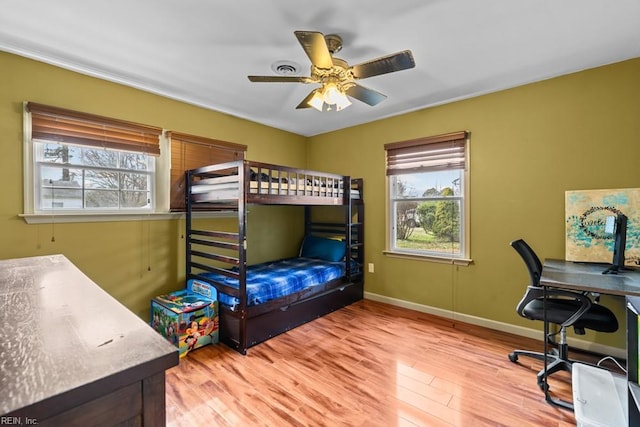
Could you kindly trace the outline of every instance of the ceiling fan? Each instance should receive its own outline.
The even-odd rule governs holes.
[[[247,76],[251,82],[277,82],[316,83],[322,85],[310,93],[296,108],[299,109],[312,107],[320,111],[328,111],[334,108],[338,111],[352,105],[348,96],[373,106],[386,99],[386,95],[358,84],[357,80],[416,67],[411,51],[407,50],[378,58],[352,66],[345,61],[332,56],[342,49],[342,39],[339,35],[333,34],[324,35],[320,32],[304,31],[295,31],[294,33],[311,62],[311,77],[285,76]]]

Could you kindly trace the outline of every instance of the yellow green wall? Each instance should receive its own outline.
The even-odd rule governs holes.
[[[103,223],[27,225],[17,214],[22,213],[22,102],[27,100],[109,116],[248,145],[248,159],[343,173],[364,178],[366,209],[366,262],[375,263],[375,274],[366,273],[366,292],[490,320],[532,328],[538,325],[518,317],[514,310],[528,280],[523,264],[507,243],[521,237],[529,241],[542,257],[564,257],[564,191],[582,189],[640,187],[640,176],[637,165],[640,158],[640,59],[623,62],[318,136],[306,138],[5,53],[0,53],[0,130],[3,134],[0,179],[4,187],[0,201],[0,259],[63,253],[97,283],[142,317],[147,317],[149,297],[182,286],[184,262],[183,220],[141,221]],[[385,247],[385,202],[384,143],[461,130],[471,130],[470,154],[471,254],[474,263],[467,267],[389,257],[383,254]],[[299,242],[284,241],[277,236],[292,225],[300,227],[299,208],[252,207],[249,222],[249,261],[259,262],[275,253],[288,254],[295,251]],[[598,335],[589,331],[589,337],[605,344],[624,346],[624,333]],[[602,301],[616,310],[623,325],[621,300],[609,297]],[[613,153],[624,153],[614,160]]]
[[[534,328],[536,323],[519,318],[514,309],[523,294],[528,277],[523,263],[508,243],[516,238],[525,238],[542,257],[564,258],[564,195],[566,190],[640,187],[640,58],[412,113],[311,138],[308,145],[309,167],[329,171],[347,171],[351,176],[364,178],[366,211],[366,259],[375,264],[375,273],[365,275],[366,291],[380,295],[500,322]],[[473,264],[467,267],[388,257],[382,253],[385,248],[385,143],[445,133],[460,130],[470,130],[470,180],[471,256]],[[614,335],[589,333],[589,338],[608,344],[624,347],[624,335],[622,331]],[[610,297],[601,301],[614,308],[624,329],[621,300]]]
[[[23,168],[22,164],[23,128],[22,102],[31,101],[162,127],[168,129],[248,145],[247,158],[304,168],[306,160],[305,138],[251,122],[172,100],[9,54],[0,52],[0,128],[2,152],[0,159],[0,181],[3,187],[0,202],[0,259],[62,253],[99,285],[141,317],[147,319],[150,297],[184,286],[184,220],[154,220],[144,221],[30,225],[17,215],[23,213]],[[261,214],[258,206],[249,215],[249,261],[258,262],[274,255],[287,256],[295,254],[299,243],[274,238],[274,233],[292,229],[303,230],[298,208],[276,207],[271,209],[272,216]],[[267,227],[259,227],[259,221],[267,221]]]

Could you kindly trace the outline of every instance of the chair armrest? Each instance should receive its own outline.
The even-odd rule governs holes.
[[[569,296],[576,299],[581,303],[581,307],[561,325],[562,327],[571,326],[585,313],[591,308],[592,303],[588,296],[584,295],[581,293],[576,293],[557,289],[555,295],[562,296]],[[548,295],[549,290],[547,290]]]
[[[548,299],[560,297],[565,297],[573,299],[580,302],[581,306],[577,309],[578,310],[560,325],[563,327],[572,326],[581,316],[589,310],[592,304],[591,300],[585,294],[556,288],[547,288],[546,293],[546,298]],[[543,287],[533,286],[530,285],[525,296],[518,306],[520,315],[524,315],[520,311],[531,301],[539,299],[544,299],[545,295],[545,291]]]

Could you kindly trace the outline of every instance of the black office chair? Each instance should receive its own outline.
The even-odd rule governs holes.
[[[585,293],[574,292],[560,289],[548,288],[546,294],[546,306],[547,322],[560,326],[557,348],[553,348],[547,355],[547,376],[562,370],[571,372],[573,360],[568,359],[568,346],[566,338],[566,327],[573,327],[576,334],[585,335],[585,328],[601,332],[615,332],[618,328],[618,323],[614,314],[606,307],[593,303]],[[525,262],[530,275],[530,283],[523,298],[519,303],[516,309],[519,315],[528,319],[543,321],[544,317],[543,307],[544,291],[540,283],[542,264],[532,249],[523,239],[512,241],[511,246],[515,249]],[[538,360],[544,360],[544,353],[521,350],[515,350],[509,354],[509,360],[516,363],[519,356],[525,356],[532,357]],[[544,369],[537,374],[537,382],[540,388],[548,387],[544,380]],[[545,339],[550,340],[553,334],[549,333]]]

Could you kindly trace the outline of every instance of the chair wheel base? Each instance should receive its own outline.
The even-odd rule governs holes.
[[[509,360],[514,363],[518,361],[518,355],[512,352],[513,353],[509,353],[508,356]]]
[[[538,385],[540,389],[544,392],[548,392],[549,391],[549,387],[548,383],[543,380],[542,381],[538,381]]]

